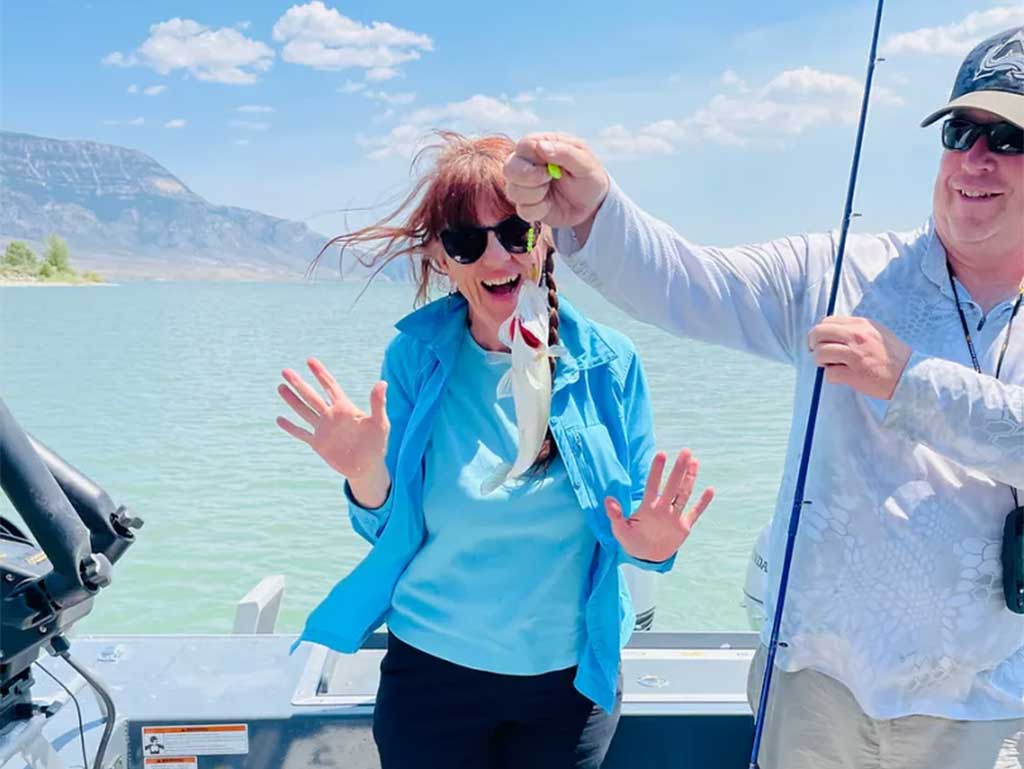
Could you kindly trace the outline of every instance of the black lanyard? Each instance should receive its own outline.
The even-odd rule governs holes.
[[[974,368],[978,374],[983,374],[967,321],[960,299],[951,264],[947,258],[946,264],[951,286],[966,342]],[[998,359],[994,377],[998,381],[1009,345],[1010,337],[1014,321],[1024,301],[1024,286],[1020,291],[1007,326],[1005,338]],[[1017,490],[1011,486],[1011,492],[1013,496],[1015,508],[1020,506]]]

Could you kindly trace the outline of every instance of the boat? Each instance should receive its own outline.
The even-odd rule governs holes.
[[[72,635],[74,624],[88,613],[140,532],[144,521],[125,506],[116,506],[106,493],[53,452],[23,432],[0,399],[0,483],[33,536],[0,518],[0,769],[297,769],[302,768],[377,769],[379,765],[371,732],[375,693],[386,636],[375,632],[357,653],[345,656],[307,643],[289,656],[296,634],[274,632],[285,591],[284,576],[268,575],[237,603],[232,634]],[[654,615],[653,584],[637,578],[629,576],[638,607],[638,629],[623,653],[623,714],[604,769],[729,769],[747,767],[754,723],[745,696],[746,677],[758,638],[755,632],[701,633],[649,631]],[[748,613],[757,614],[759,565],[746,583]]]

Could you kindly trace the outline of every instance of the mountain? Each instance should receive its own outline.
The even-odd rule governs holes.
[[[278,218],[247,209],[211,204],[155,160],[136,150],[88,141],[71,141],[0,131],[0,244],[16,238],[38,244],[53,232],[68,241],[75,269],[92,269],[113,278],[226,279],[234,278],[299,279],[327,239],[300,222]],[[325,257],[318,278],[338,277],[336,253]],[[368,272],[352,259],[346,259],[346,278],[361,279]],[[403,279],[408,275],[404,265],[395,265],[378,276],[384,279]]]

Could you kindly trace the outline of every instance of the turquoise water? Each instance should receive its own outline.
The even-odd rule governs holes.
[[[276,428],[275,417],[286,412],[275,391],[282,367],[301,367],[307,355],[320,356],[355,401],[364,407],[394,322],[412,307],[410,286],[376,283],[351,310],[359,286],[351,284],[153,283],[99,287],[0,288],[0,393],[20,424],[146,520],[138,542],[117,566],[114,581],[79,627],[90,632],[230,632],[236,602],[264,575],[285,574],[288,586],[278,629],[295,632],[316,602],[368,549],[349,528],[339,478],[310,450]],[[648,371],[660,447],[670,451],[690,446],[702,462],[702,482],[715,486],[719,494],[683,548],[676,569],[658,583],[657,629],[746,629],[740,589],[752,543],[771,512],[781,472],[793,379],[787,367],[680,339],[630,319],[588,289],[568,279],[561,288],[584,312],[627,333],[636,343]]]

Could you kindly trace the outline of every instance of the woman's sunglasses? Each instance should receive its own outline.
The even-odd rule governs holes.
[[[971,149],[980,136],[984,136],[989,150],[994,154],[1015,155],[1024,153],[1024,129],[1007,122],[977,123],[965,118],[952,118],[945,121],[942,127],[942,144],[948,150],[963,152]]]
[[[493,231],[499,243],[510,253],[522,254],[528,252],[528,241],[531,225],[516,215],[513,215],[491,227],[462,226],[445,229],[441,234],[441,241],[445,251],[452,259],[461,264],[472,264],[482,256],[487,247],[488,233]]]

